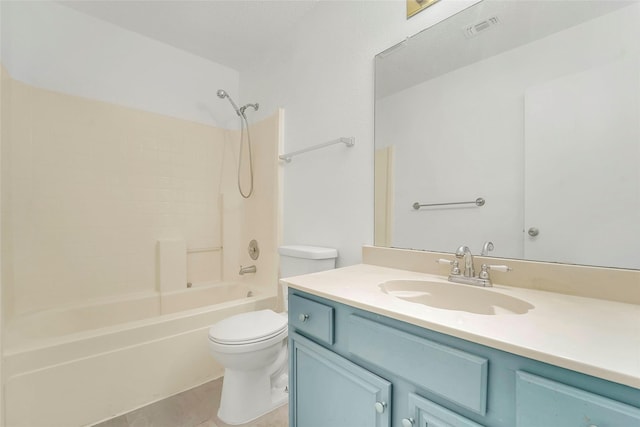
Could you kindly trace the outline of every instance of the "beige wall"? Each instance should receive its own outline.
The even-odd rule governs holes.
[[[8,90],[9,77],[0,63],[0,172],[3,168],[2,163],[5,157],[2,154],[3,143],[7,140],[6,136],[8,132],[8,126],[4,126],[5,118],[7,111],[6,107],[8,100]],[[2,361],[2,357],[4,346],[1,338],[0,341],[0,427],[5,426],[4,389],[4,370]],[[5,270],[0,262],[0,336],[3,336],[4,318],[4,308],[3,310],[4,300],[1,290],[4,279]],[[4,252],[5,247],[4,240],[4,235],[1,224],[5,216],[4,211],[5,206],[0,199],[0,243],[0,261]],[[0,193],[4,183],[0,173]]]
[[[239,279],[237,272],[240,263],[250,264],[245,250],[250,238],[258,238],[264,251],[259,272],[262,282],[275,288],[275,247],[277,243],[277,156],[280,119],[277,114],[256,125],[252,133],[256,179],[255,196],[245,202],[239,196],[235,185],[238,145],[237,133],[197,123],[41,89],[13,80],[8,80],[11,96],[8,123],[3,120],[3,131],[8,127],[10,132],[3,146],[3,235],[4,298],[8,316],[106,298],[117,298],[132,294],[156,292],[158,284],[156,244],[159,239],[183,239],[188,249],[224,247],[226,272],[222,271],[222,251],[189,254],[189,280]]]

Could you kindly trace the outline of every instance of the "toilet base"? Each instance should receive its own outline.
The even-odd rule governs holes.
[[[230,425],[245,424],[258,418],[287,403],[289,398],[287,387],[286,373],[282,375],[286,378],[272,381],[271,376],[265,375],[259,371],[237,371],[226,369],[224,376],[221,400],[217,416],[223,422]]]

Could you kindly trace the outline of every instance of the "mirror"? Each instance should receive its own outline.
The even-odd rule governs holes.
[[[493,242],[495,249],[489,256],[578,264],[640,269],[640,42],[640,2],[612,1],[500,1],[484,0],[376,56],[375,145],[375,245],[449,252],[464,244],[478,255],[485,241]],[[482,207],[475,203],[478,198],[485,199]]]

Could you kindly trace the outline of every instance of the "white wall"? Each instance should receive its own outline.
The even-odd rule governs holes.
[[[476,2],[451,0],[439,2],[410,19],[406,20],[406,2],[402,0],[389,1],[321,1],[290,33],[289,39],[270,53],[269,59],[254,71],[241,74],[242,98],[260,101],[262,113],[267,114],[282,106],[286,112],[284,151],[293,151],[343,136],[354,136],[357,144],[352,148],[335,146],[294,158],[292,163],[284,165],[283,244],[310,244],[336,247],[339,251],[338,265],[343,266],[361,262],[361,245],[373,243],[374,75],[374,55]]]
[[[56,3],[45,1],[2,2],[3,13],[2,32],[11,36],[2,38],[2,62],[13,78],[33,86],[175,117],[229,128],[237,126],[237,118],[231,107],[216,96],[217,89],[224,89],[233,95],[239,91],[239,75],[237,71],[81,13]]]

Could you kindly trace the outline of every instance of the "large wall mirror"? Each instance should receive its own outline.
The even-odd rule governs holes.
[[[484,0],[376,56],[375,162],[375,245],[452,252],[463,243],[479,254],[485,240],[494,242],[493,256],[531,260],[640,269],[640,1],[500,1]],[[474,203],[479,197],[485,201],[482,206]]]

